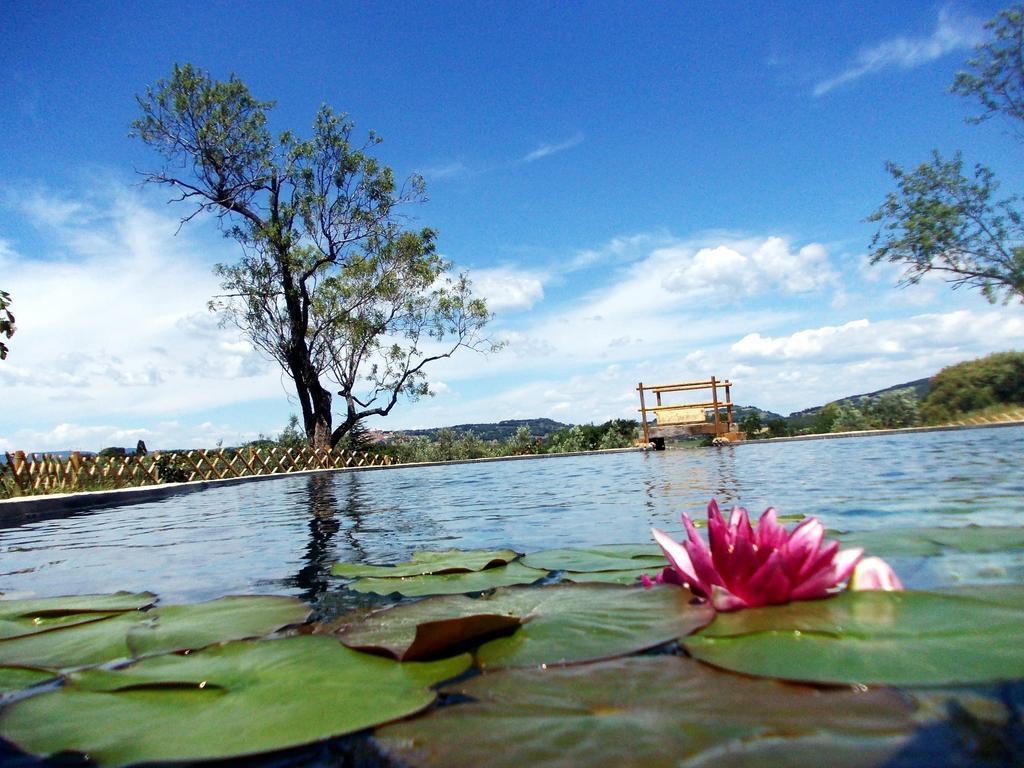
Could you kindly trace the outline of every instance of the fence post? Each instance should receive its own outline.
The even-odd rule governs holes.
[[[80,452],[75,451],[70,454],[69,460],[70,474],[70,486],[73,488],[77,488],[80,484],[80,476],[82,468],[82,457]]]
[[[19,492],[25,492],[26,488],[25,484],[23,484],[21,474],[23,470],[27,472],[26,455],[24,451],[15,451],[13,457],[13,462],[11,457],[8,453],[8,459],[11,464],[15,485]],[[25,479],[30,481],[30,477]]]

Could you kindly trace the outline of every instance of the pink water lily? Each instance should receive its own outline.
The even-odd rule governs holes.
[[[807,518],[789,532],[778,522],[775,508],[769,508],[762,514],[755,531],[744,508],[734,506],[727,524],[723,518],[716,503],[713,499],[708,506],[708,528],[710,548],[703,542],[687,513],[681,516],[689,538],[680,544],[659,529],[652,529],[654,537],[671,564],[657,576],[657,581],[687,586],[696,596],[709,599],[717,610],[728,611],[748,607],[783,604],[792,600],[823,599],[839,585],[848,579],[862,557],[863,549],[840,550],[838,541],[824,541],[824,525],[815,518]],[[883,582],[886,576],[878,570],[879,577]]]

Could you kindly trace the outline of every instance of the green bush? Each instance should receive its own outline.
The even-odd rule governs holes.
[[[922,402],[919,409],[921,419],[926,423],[939,423],[955,419],[973,411],[1000,405],[1024,405],[1024,353],[1012,352],[994,353],[979,359],[963,362],[943,369],[933,378],[929,392]]]

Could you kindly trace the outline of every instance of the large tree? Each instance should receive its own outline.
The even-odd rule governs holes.
[[[324,105],[316,116],[311,139],[301,139],[288,130],[274,138],[266,124],[274,103],[256,100],[241,80],[217,81],[186,63],[137,98],[143,115],[133,123],[133,134],[166,157],[164,168],[144,174],[146,180],[174,188],[177,200],[192,206],[183,222],[203,212],[219,216],[227,233],[243,247],[238,263],[216,266],[225,293],[209,302],[224,322],[235,324],[256,347],[278,362],[294,383],[307,437],[313,447],[333,446],[362,418],[389,413],[402,396],[414,399],[430,393],[425,367],[463,348],[486,352],[498,348],[482,334],[489,317],[484,301],[473,297],[468,278],[451,273],[451,264],[437,254],[434,231],[404,229],[400,206],[424,200],[423,178],[413,175],[399,188],[391,171],[368,153],[380,141],[372,132],[363,144],[352,143],[353,124]],[[333,424],[332,389],[343,399],[340,423]]]
[[[966,285],[979,288],[989,301],[1018,299],[1024,303],[1024,220],[1016,198],[997,199],[998,183],[992,171],[980,164],[965,174],[960,153],[948,160],[935,151],[932,160],[908,171],[890,162],[887,167],[899,187],[868,220],[882,223],[871,244],[871,263],[886,261],[904,266],[903,284],[914,284],[930,272],[941,273],[955,286]],[[967,62],[968,70],[957,74],[951,91],[980,100],[985,112],[968,120],[977,123],[997,115],[1009,119],[1018,138],[1024,138],[1024,24],[1024,6],[1018,5],[1002,12],[985,26],[991,32],[991,41],[976,48],[976,56]]]

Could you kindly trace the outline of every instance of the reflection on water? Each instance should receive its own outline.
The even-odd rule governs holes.
[[[288,593],[314,602],[341,593],[328,572],[336,561],[397,562],[417,549],[503,547],[531,551],[550,547],[649,541],[652,524],[679,533],[679,512],[700,516],[712,496],[725,506],[743,502],[755,515],[771,503],[782,513],[816,515],[829,527],[842,530],[968,524],[1024,525],[1024,427],[851,439],[591,456],[301,476],[223,487],[130,506],[94,508],[82,513],[0,529],[0,589],[7,597],[150,589],[169,601],[195,601],[237,593]],[[1019,581],[1024,571],[1022,556],[950,556],[893,563],[911,586],[982,581]]]

